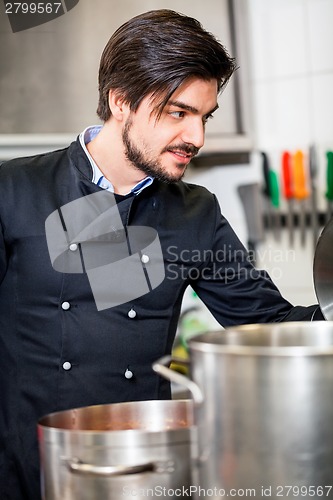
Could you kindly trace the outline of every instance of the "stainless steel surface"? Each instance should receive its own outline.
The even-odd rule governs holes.
[[[333,219],[324,228],[318,240],[315,251],[313,269],[313,273],[314,285],[317,298],[324,316],[328,320],[333,320],[333,257],[332,259],[333,251]]]
[[[152,490],[186,488],[191,485],[191,462],[192,444],[195,440],[193,421],[193,405],[191,400],[178,400],[176,401],[146,401],[94,406],[70,410],[49,415],[41,419],[38,424],[43,491],[43,500],[118,500],[123,497],[144,499]]]
[[[204,334],[190,340],[191,377],[204,396],[203,404],[195,404],[195,422],[198,426],[198,460],[194,469],[195,482],[205,489],[215,486],[229,491],[238,489],[255,491],[257,499],[262,497],[262,488],[274,498],[281,496],[285,499],[287,492],[278,488],[289,485],[300,488],[293,491],[293,498],[304,498],[305,489],[321,487],[332,485],[333,441],[333,323],[327,322],[310,323],[289,323],[270,325],[247,325]],[[216,500],[220,496],[211,496]]]

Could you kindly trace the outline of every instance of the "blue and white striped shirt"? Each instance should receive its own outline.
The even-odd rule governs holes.
[[[88,126],[79,136],[79,139],[82,147],[86,154],[92,167],[93,173],[92,182],[104,189],[114,193],[114,188],[112,184],[103,174],[93,159],[88,150],[86,146],[89,142],[97,136],[103,126],[101,125]],[[134,186],[128,194],[132,193],[135,195],[139,194],[142,190],[151,185],[154,179],[153,177],[148,176],[142,180]]]

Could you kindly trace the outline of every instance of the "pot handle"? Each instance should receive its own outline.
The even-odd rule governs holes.
[[[154,371],[163,377],[170,381],[183,386],[188,389],[191,393],[195,404],[199,405],[203,403],[204,399],[202,392],[198,385],[193,381],[178,372],[172,370],[165,365],[171,365],[171,362],[175,362],[179,364],[186,364],[186,361],[180,358],[176,358],[169,355],[166,355],[155,362],[152,367]]]
[[[101,477],[108,477],[141,473],[144,472],[150,472],[155,471],[156,468],[154,463],[150,462],[144,464],[136,465],[101,466],[84,463],[78,459],[74,458],[72,459],[67,459],[66,464],[70,472],[75,474],[86,475]]]

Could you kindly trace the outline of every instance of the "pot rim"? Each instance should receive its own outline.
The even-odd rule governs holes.
[[[76,408],[50,413],[40,418],[37,423],[38,432],[39,438],[45,441],[59,441],[59,436],[64,440],[86,440],[88,444],[94,442],[94,446],[109,444],[113,446],[118,444],[122,447],[143,443],[149,445],[168,443],[176,443],[188,441],[190,434],[195,430],[193,411],[193,399],[180,399],[178,400],[159,400],[135,401],[94,405]],[[99,408],[101,409],[116,408],[121,409],[125,407],[132,408],[143,406],[147,407],[148,412],[150,407],[162,407],[172,408],[183,407],[188,413],[188,425],[181,425],[174,427],[167,428],[167,421],[164,429],[162,425],[151,429],[147,426],[146,428],[122,429],[91,429],[69,428],[56,421],[61,419],[64,415],[70,417],[72,414],[75,419],[75,413],[82,413],[92,411]]]
[[[328,356],[333,356],[333,322],[298,322],[242,325],[234,327],[229,327],[224,330],[209,331],[194,337],[189,340],[189,348],[191,354],[197,352],[237,356],[293,357]],[[295,334],[298,335],[298,339],[303,336],[305,341],[306,335],[312,334],[314,339],[313,343],[301,345],[301,343],[292,345],[287,345],[279,344],[281,341],[281,332],[287,340],[289,335]],[[260,335],[271,340],[271,344],[251,344],[255,335]],[[330,343],[328,343],[327,333],[331,335]],[[228,341],[228,337],[230,343],[223,343]]]
[[[328,349],[326,348],[302,347],[265,347],[259,346],[255,347],[249,346],[223,346],[211,344],[197,344],[190,346],[190,350],[204,353],[221,354],[235,356],[252,356],[275,357],[304,357],[333,356],[333,347]]]

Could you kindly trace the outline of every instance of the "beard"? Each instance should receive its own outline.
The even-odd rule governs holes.
[[[128,118],[125,124],[122,134],[122,138],[124,146],[126,158],[135,168],[145,173],[146,175],[166,183],[172,183],[181,180],[185,173],[186,169],[182,163],[178,164],[179,174],[171,174],[163,167],[161,162],[146,148],[139,149],[132,141],[130,135],[130,131],[132,124],[131,118]],[[161,154],[170,151],[182,151],[186,154],[190,154],[193,156],[198,153],[199,149],[194,146],[183,143],[185,144],[174,146],[168,146],[161,151]]]

